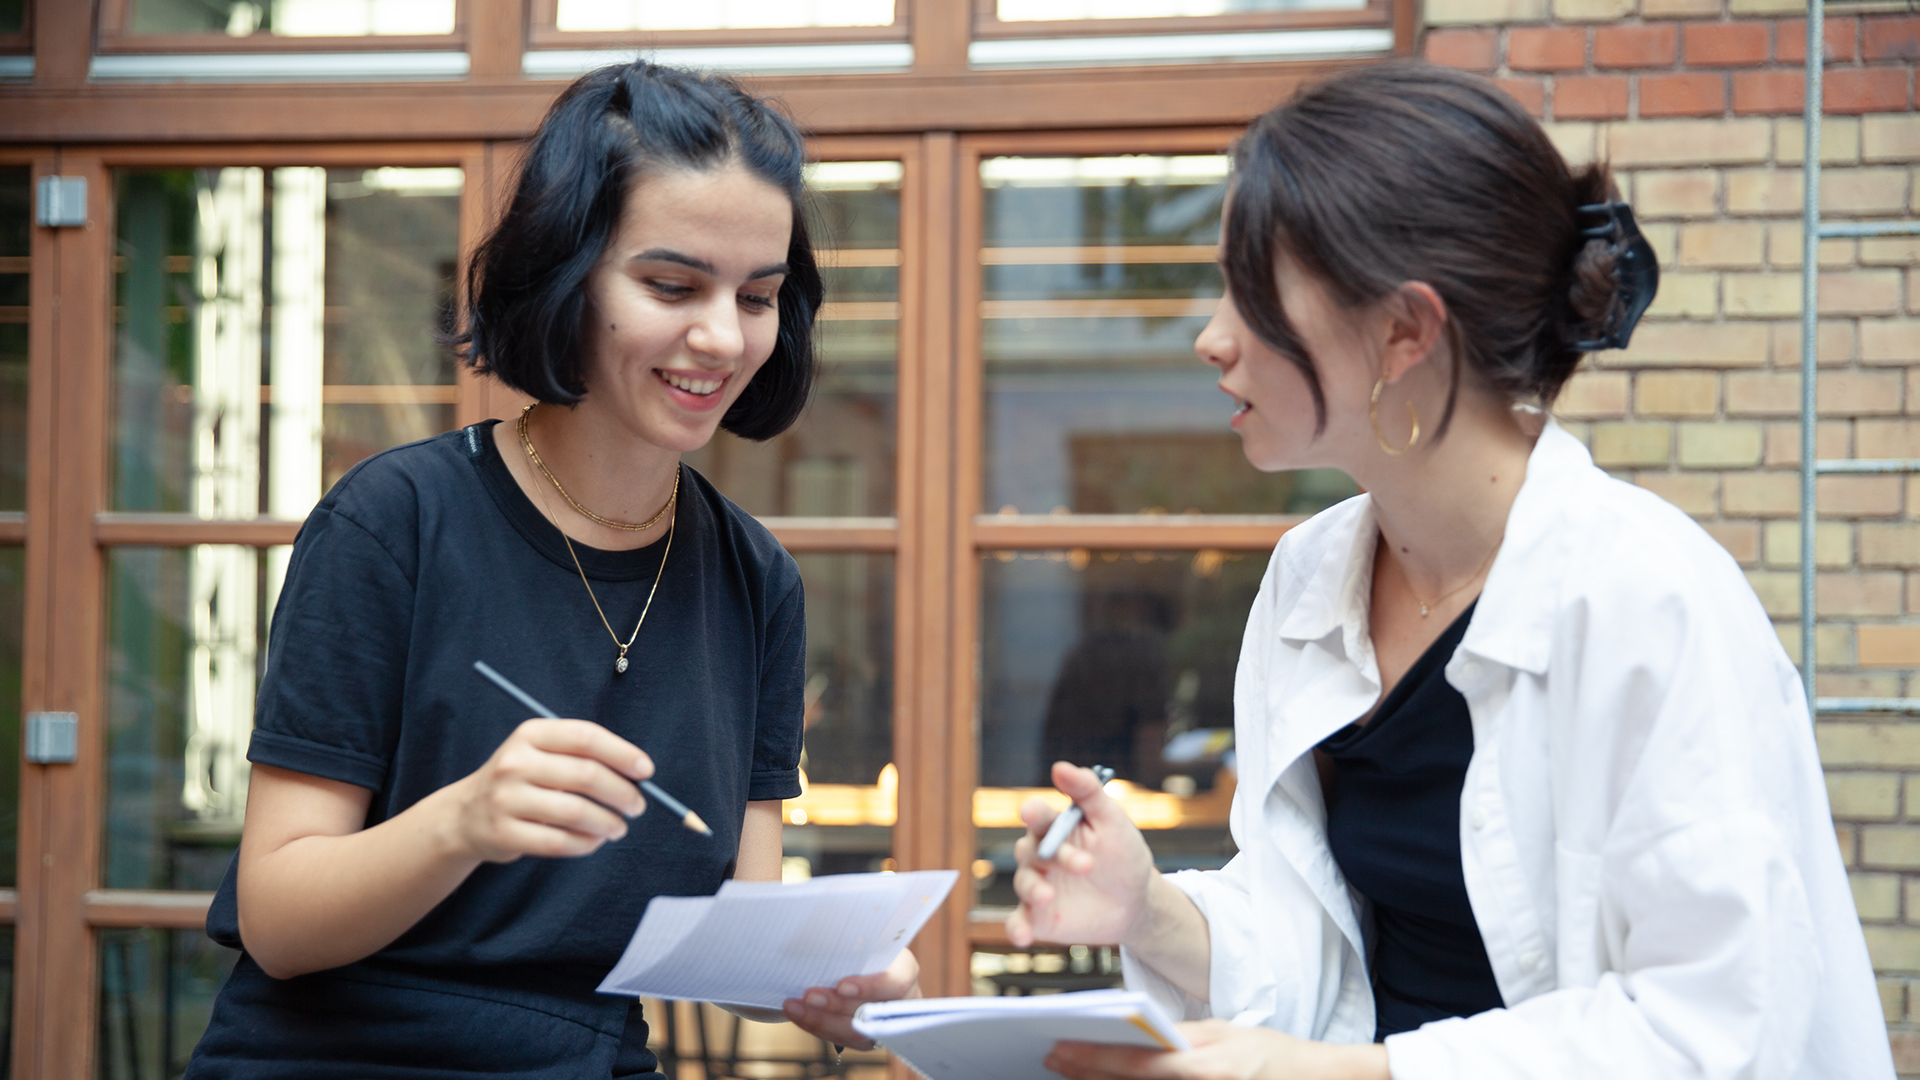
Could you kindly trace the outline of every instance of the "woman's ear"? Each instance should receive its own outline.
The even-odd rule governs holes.
[[[1391,385],[1416,366],[1430,358],[1444,339],[1449,316],[1446,304],[1434,288],[1425,282],[1409,281],[1382,304],[1385,335],[1381,372],[1385,381]]]

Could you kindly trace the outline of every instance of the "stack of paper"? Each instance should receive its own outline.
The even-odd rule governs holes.
[[[842,978],[885,970],[943,901],[958,877],[954,870],[916,872],[831,875],[800,883],[728,881],[711,897],[656,897],[650,903],[626,951],[599,988],[599,992],[774,1008],[816,986],[832,986]]]
[[[1187,1040],[1145,994],[1122,990],[1099,991],[1024,997],[972,997],[914,1000],[865,1004],[856,1011],[853,1026],[931,1080],[1059,1080],[1041,1064],[1056,1041],[1070,1040],[1176,1050],[1190,1049]]]

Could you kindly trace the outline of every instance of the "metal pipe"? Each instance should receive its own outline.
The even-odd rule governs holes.
[[[1805,53],[1806,75],[1804,115],[1805,130],[1802,287],[1801,440],[1801,603],[1800,607],[1801,665],[1805,693],[1817,719],[1815,616],[1816,451],[1817,419],[1818,247],[1821,236],[1820,211],[1821,122],[1823,109],[1824,35],[1823,0],[1808,0]]]
[[[1884,713],[1920,714],[1920,698],[1820,698],[1815,701],[1816,713],[1833,714],[1861,714]]]
[[[1846,459],[1842,460],[1825,460],[1816,462],[1816,472],[1820,474],[1891,474],[1920,472],[1920,459]]]
[[[1920,221],[1895,221],[1830,223],[1819,226],[1819,238],[1869,238],[1885,236],[1920,235]]]

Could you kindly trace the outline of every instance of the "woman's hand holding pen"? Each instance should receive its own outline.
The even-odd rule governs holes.
[[[843,978],[833,988],[817,987],[808,989],[801,998],[785,1001],[784,1014],[799,1027],[838,1046],[864,1050],[873,1048],[873,1042],[854,1030],[851,1023],[854,1011],[863,1003],[919,997],[917,959],[910,949],[903,949],[886,970],[871,975]]]
[[[642,814],[647,804],[635,784],[653,775],[653,763],[642,750],[600,725],[577,719],[529,719],[517,727],[482,767],[456,784],[454,841],[473,856],[486,862],[507,863],[525,856],[564,857],[585,855],[627,834],[627,819]]]
[[[1022,948],[1038,940],[1075,944],[1109,944],[1126,941],[1147,909],[1151,882],[1155,875],[1151,854],[1143,838],[1118,802],[1106,795],[1092,770],[1058,762],[1051,771],[1055,785],[1079,806],[1084,817],[1052,859],[1040,860],[1037,849],[1057,814],[1043,799],[1030,799],[1020,811],[1029,832],[1016,845],[1017,868],[1013,883],[1021,903],[1005,923],[1011,941]]]

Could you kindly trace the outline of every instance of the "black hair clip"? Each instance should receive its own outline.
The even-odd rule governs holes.
[[[1568,346],[1577,351],[1595,351],[1625,348],[1637,323],[1653,300],[1658,288],[1659,269],[1654,250],[1638,228],[1629,204],[1623,202],[1579,205],[1577,216],[1583,223],[1599,217],[1599,222],[1583,225],[1579,234],[1585,239],[1598,239],[1610,242],[1618,252],[1612,273],[1616,284],[1616,300],[1603,323],[1599,337],[1574,341]]]

